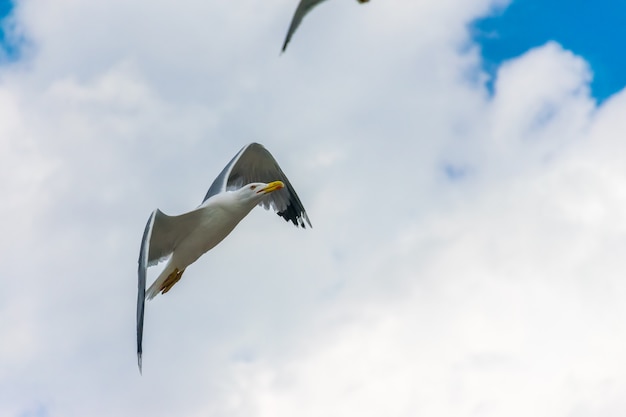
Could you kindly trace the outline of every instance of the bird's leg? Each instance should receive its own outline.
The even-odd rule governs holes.
[[[163,283],[161,286],[160,291],[161,289],[161,294],[164,294],[168,292],[181,278],[184,271],[184,268],[183,270],[179,270],[176,268],[167,278]]]

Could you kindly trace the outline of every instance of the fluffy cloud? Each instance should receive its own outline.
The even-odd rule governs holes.
[[[277,56],[294,5],[278,1],[229,4],[146,2],[85,5],[70,1],[49,5],[35,1],[17,4],[16,28],[27,34],[30,45],[22,61],[3,67],[0,76],[0,183],[6,199],[1,206],[4,289],[0,295],[0,414],[9,416],[158,415],[417,415],[624,415],[625,338],[619,330],[626,316],[623,256],[626,206],[623,130],[626,96],[622,91],[598,107],[588,92],[592,72],[584,60],[550,42],[501,67],[492,96],[485,89],[478,48],[469,41],[465,24],[497,4],[483,1],[454,2],[327,2],[308,17],[284,56]],[[143,225],[153,207],[173,214],[196,207],[217,172],[244,143],[261,141],[273,152],[298,190],[315,228],[300,232],[273,215],[256,209],[224,243],[193,265],[173,291],[147,304],[144,376],[138,376],[134,354],[135,263]]]

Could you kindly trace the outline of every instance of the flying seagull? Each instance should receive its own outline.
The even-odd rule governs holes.
[[[293,35],[297,29],[306,14],[317,5],[325,0],[301,0],[295,12],[290,25],[287,35],[282,48],[282,52],[284,52]],[[356,0],[360,3],[365,3],[370,0]]]
[[[138,265],[137,334],[137,353],[139,370],[142,371],[142,345],[145,298],[152,299],[159,293],[165,294],[180,280],[185,269],[205,253],[221,242],[256,205],[274,209],[278,215],[291,222],[297,227],[306,228],[305,222],[311,227],[307,214],[298,196],[284,173],[272,155],[259,143],[252,143],[243,147],[226,166],[211,185],[202,203],[196,209],[178,216],[170,216],[157,209],[152,212],[145,227],[141,244]],[[170,256],[163,271],[146,291],[146,276],[147,268]]]

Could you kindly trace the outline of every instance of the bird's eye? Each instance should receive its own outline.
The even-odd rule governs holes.
[[[255,185],[251,185],[250,188],[252,190],[254,190],[258,187]]]

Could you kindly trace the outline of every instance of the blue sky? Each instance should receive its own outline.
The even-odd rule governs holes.
[[[557,41],[565,48],[585,58],[590,64],[594,73],[592,92],[595,98],[601,101],[626,86],[626,56],[623,50],[623,41],[626,37],[626,1],[603,0],[595,2],[585,0],[515,0],[506,8],[487,18],[477,21],[474,26],[475,32],[475,39],[482,47],[485,69],[491,73],[505,60],[518,56],[528,49],[541,45],[550,40]]]
[[[11,56],[14,51],[12,47],[6,43],[4,27],[4,19],[11,11],[13,7],[13,3],[8,0],[0,0],[0,22],[3,24],[0,24],[0,49],[6,53]]]

